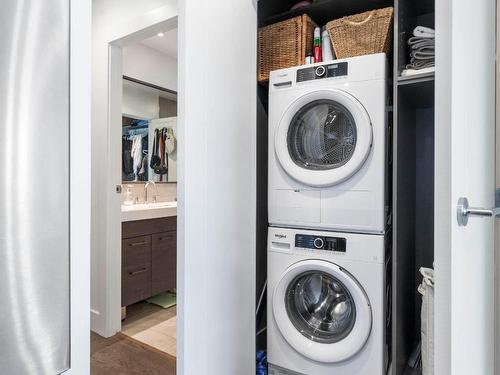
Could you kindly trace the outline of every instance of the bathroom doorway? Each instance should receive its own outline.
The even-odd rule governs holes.
[[[111,368],[122,373],[128,373],[138,366],[144,371],[155,364],[170,374],[175,373],[177,328],[177,255],[177,8],[165,7],[145,14],[130,24],[120,26],[122,33],[102,31],[103,36],[95,32],[102,40],[94,35],[94,44],[101,46],[93,64],[99,64],[102,73],[106,73],[106,79],[97,81],[107,85],[106,118],[106,128],[102,135],[107,141],[102,145],[107,156],[102,162],[102,182],[108,188],[101,198],[102,204],[93,211],[105,213],[102,217],[93,216],[94,238],[106,246],[93,246],[92,275],[92,373],[102,373]],[[94,96],[93,114],[99,115],[99,104]]]

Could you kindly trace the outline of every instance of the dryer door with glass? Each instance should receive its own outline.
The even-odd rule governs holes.
[[[369,300],[359,283],[347,272],[335,264],[321,260],[305,260],[297,263],[289,267],[282,275],[273,293],[272,307],[275,320],[281,333],[286,340],[297,352],[310,359],[325,363],[334,363],[346,360],[354,356],[362,349],[369,338],[372,326],[372,312]]]
[[[372,128],[369,115],[361,103],[354,97],[343,90],[317,90],[299,98],[288,107],[280,121],[275,137],[275,149],[276,155],[281,165],[287,174],[296,180],[308,186],[315,187],[331,186],[343,182],[357,172],[362,166],[369,155],[372,143]]]

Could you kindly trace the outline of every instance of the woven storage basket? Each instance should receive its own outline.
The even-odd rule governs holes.
[[[384,52],[388,53],[391,47],[392,34],[393,8],[388,6],[388,8],[378,9],[355,15],[345,17],[328,22],[326,26],[330,36],[337,59]]]
[[[312,51],[315,24],[306,14],[258,29],[258,81],[263,82],[268,81],[270,71],[281,69],[304,64],[306,52]]]

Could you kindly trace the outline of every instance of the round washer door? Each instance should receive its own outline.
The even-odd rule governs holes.
[[[364,346],[370,335],[372,324],[372,312],[368,298],[357,281],[340,267],[330,262],[319,260],[305,260],[297,263],[289,267],[283,274],[274,291],[273,298],[273,314],[279,330],[289,344],[299,353],[310,359],[325,363],[334,363],[346,360],[357,354]]]
[[[369,155],[372,143],[372,127],[370,117],[360,102],[347,92],[340,90],[320,90],[305,95],[299,98],[288,107],[280,121],[275,137],[275,152],[280,163],[288,175],[307,186],[320,187],[335,185],[346,180],[359,170]]]

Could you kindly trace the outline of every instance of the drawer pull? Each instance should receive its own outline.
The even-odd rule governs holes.
[[[134,276],[145,272],[149,269],[146,268],[142,268],[142,269],[130,272],[129,273],[130,276]]]
[[[141,246],[149,244],[148,243],[147,241],[143,241],[143,242],[130,243],[129,246],[133,247],[137,246]]]

